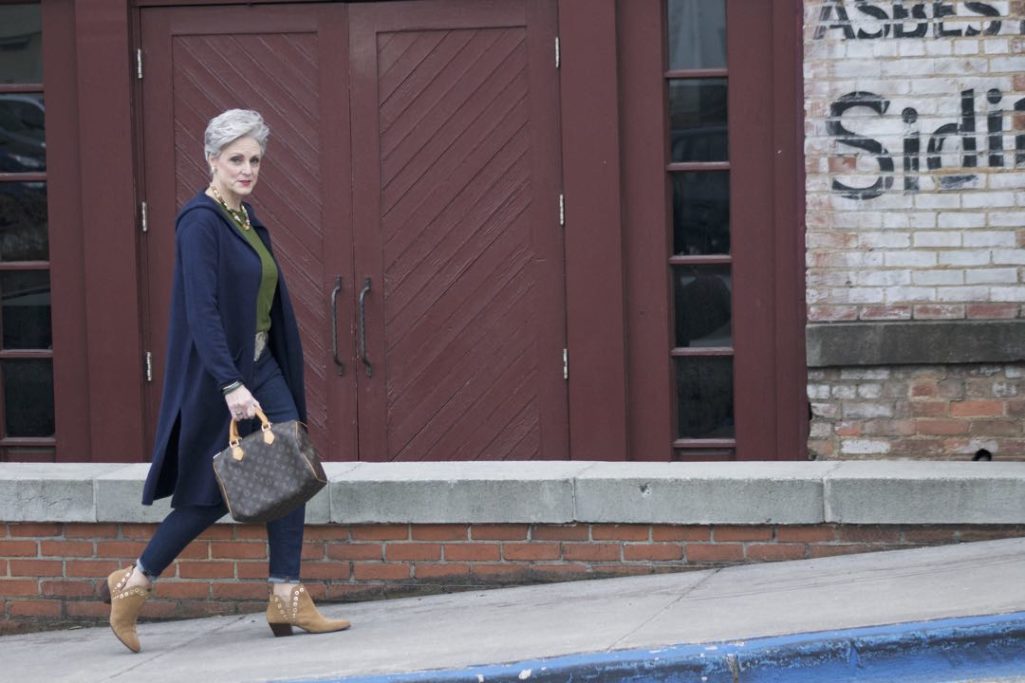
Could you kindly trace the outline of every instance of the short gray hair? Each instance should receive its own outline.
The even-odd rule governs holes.
[[[224,147],[238,139],[246,136],[254,138],[261,148],[261,153],[265,153],[270,130],[259,113],[252,110],[232,109],[226,111],[211,119],[206,129],[204,137],[205,158],[216,157]]]

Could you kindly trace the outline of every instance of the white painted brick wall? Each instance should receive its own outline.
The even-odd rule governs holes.
[[[1008,308],[985,305],[1025,302],[1025,159],[1018,161],[1015,147],[1025,143],[1025,4],[1022,0],[919,2],[856,2],[852,0],[805,0],[804,66],[808,300],[811,321],[918,317],[928,318],[960,312],[969,317],[991,315],[1006,317]],[[925,12],[926,18],[894,18],[894,7]],[[898,29],[910,34],[924,24],[922,37],[897,37]],[[870,15],[885,11],[887,20]],[[963,141],[974,140],[974,152]],[[905,154],[917,143],[918,153]]]
[[[992,262],[995,264],[1020,265],[1025,265],[1025,249],[1009,249],[1005,250],[993,250],[992,255]]]
[[[966,208],[983,208],[1006,207],[1013,207],[1017,206],[1018,198],[1014,192],[987,192],[981,191],[972,193],[964,193],[960,196],[961,200],[961,205]]]
[[[991,269],[985,269],[971,270],[966,272],[966,284],[1016,284],[1018,281],[1018,271],[1013,268],[993,268]]]
[[[948,232],[918,231],[913,236],[913,243],[915,247],[922,248],[961,247],[963,242],[961,233],[957,232]]]
[[[1006,231],[984,231],[972,231],[963,233],[963,244],[967,247],[1012,247],[1016,246],[1016,236],[1014,232]]]
[[[912,282],[917,285],[926,286],[958,286],[964,284],[966,280],[966,271],[958,269],[948,269],[946,270],[920,270],[911,272]]]
[[[911,246],[911,235],[906,232],[897,232],[896,230],[887,232],[871,232],[861,233],[858,237],[857,241],[859,246],[866,249],[880,249],[878,248],[897,249],[906,248]]]

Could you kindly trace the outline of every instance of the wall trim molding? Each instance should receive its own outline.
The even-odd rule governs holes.
[[[807,358],[808,368],[825,367],[990,363],[1013,363],[1025,361],[1025,320],[957,320],[953,321],[872,322],[813,324],[806,327]]]

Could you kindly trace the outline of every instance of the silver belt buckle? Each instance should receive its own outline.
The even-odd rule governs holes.
[[[255,336],[254,361],[259,360],[265,349],[266,349],[268,336],[266,332],[257,332]]]

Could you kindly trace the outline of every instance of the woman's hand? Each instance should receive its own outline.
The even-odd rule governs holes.
[[[251,419],[255,417],[257,409],[260,409],[260,405],[245,386],[241,386],[225,395],[225,399],[229,411],[233,419],[237,421],[245,419]]]

